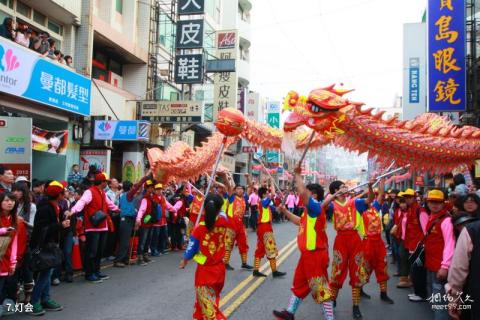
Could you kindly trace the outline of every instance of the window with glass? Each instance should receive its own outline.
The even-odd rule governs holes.
[[[0,3],[11,8],[13,8],[13,0],[0,0]]]
[[[159,37],[158,41],[166,50],[170,52],[174,47],[175,29],[173,26],[173,21],[163,12],[160,13],[159,24]]]
[[[37,11],[34,11],[33,14],[33,20],[38,23],[45,26],[46,16]]]
[[[215,40],[216,34],[214,29],[208,23],[204,23],[204,48],[208,55],[209,56],[214,56],[216,53]]]
[[[63,31],[63,26],[51,20],[49,20],[47,26],[49,30],[56,33],[60,35],[62,35]]]
[[[31,16],[31,11],[32,11],[31,7],[30,7],[23,3],[19,1],[18,0],[16,7],[16,11],[22,15],[28,18],[32,17]]]
[[[122,14],[123,12],[123,0],[116,0],[116,4],[115,6],[116,12]]]

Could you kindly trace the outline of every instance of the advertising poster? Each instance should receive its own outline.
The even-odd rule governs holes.
[[[0,162],[8,168],[12,170],[15,176],[24,176],[31,178],[32,146],[31,134],[32,130],[32,118],[22,118],[0,117]]]
[[[103,149],[86,149],[80,151],[80,170],[83,176],[87,176],[90,166],[95,166],[99,170],[108,174],[109,174],[110,170],[111,150]]]
[[[55,154],[65,155],[67,150],[68,142],[68,130],[54,131],[47,130],[32,126],[32,149],[38,151],[47,152]]]

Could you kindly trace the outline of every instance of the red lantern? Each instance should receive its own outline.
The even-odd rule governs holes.
[[[243,115],[239,110],[231,108],[225,108],[219,112],[217,120],[215,125],[220,132],[226,136],[236,136],[240,134],[244,130],[245,124],[245,119]]]

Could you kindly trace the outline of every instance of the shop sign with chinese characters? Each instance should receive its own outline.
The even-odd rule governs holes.
[[[90,79],[80,75],[46,58],[43,58],[35,52],[6,39],[0,37],[0,91],[13,95],[18,96],[60,109],[85,116],[90,116],[91,84]]]
[[[271,127],[276,128],[280,128],[280,103],[278,102],[269,102],[267,105],[267,124]],[[279,152],[267,150],[266,155],[268,164],[269,163],[279,163],[279,156],[280,156]]]
[[[178,84],[199,84],[203,83],[203,54],[188,54],[186,55],[177,55],[175,58],[175,82]]]
[[[181,15],[203,14],[205,10],[205,0],[179,0],[178,3],[178,14]]]
[[[215,74],[214,87],[214,98],[213,117],[213,121],[216,121],[219,111],[228,107],[237,108],[237,96],[238,78],[236,72],[220,72]],[[218,31],[216,37],[217,57],[220,59],[231,59],[236,60],[238,48],[238,38],[236,30],[232,30],[228,31]]]
[[[146,121],[138,121],[134,120],[122,121],[109,121],[97,120],[96,122],[95,120],[94,137],[95,140],[120,140],[127,141],[148,140],[150,131],[150,123]]]
[[[201,102],[193,101],[141,101],[141,118],[154,122],[167,123],[202,123],[203,107]]]
[[[442,112],[465,111],[467,102],[466,99],[466,60],[465,13],[466,7],[465,0],[428,0],[428,78],[428,108],[430,112]]]
[[[177,22],[176,35],[176,49],[197,49],[203,47],[203,41],[204,23],[203,19],[198,19],[194,20],[181,20]]]

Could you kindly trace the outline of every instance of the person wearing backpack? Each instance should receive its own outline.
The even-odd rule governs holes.
[[[120,216],[120,222],[118,234],[119,247],[114,262],[114,267],[122,268],[129,264],[129,254],[130,238],[135,225],[135,221],[137,214],[137,210],[135,196],[141,187],[148,179],[149,173],[141,179],[141,180],[134,185],[129,181],[123,182],[123,188],[124,192],[119,196],[119,207],[121,211]]]
[[[141,201],[136,220],[135,227],[135,231],[139,231],[139,240],[137,252],[138,257],[137,260],[137,264],[143,266],[152,261],[148,256],[148,251],[150,244],[152,227],[154,222],[156,222],[157,212],[157,207],[155,199],[154,189],[155,183],[152,179],[148,179],[144,184],[144,195]]]

